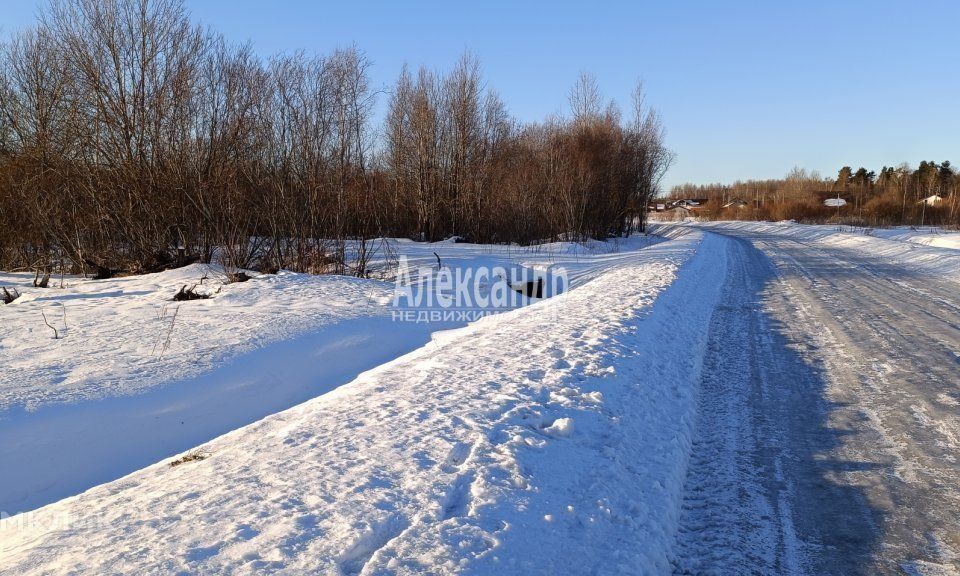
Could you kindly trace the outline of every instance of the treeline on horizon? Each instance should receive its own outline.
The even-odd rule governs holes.
[[[669,197],[674,199],[693,198],[710,199],[698,216],[710,219],[772,220],[793,220],[812,223],[838,222],[866,226],[928,225],[957,227],[960,223],[960,174],[948,160],[943,162],[923,161],[915,169],[904,163],[896,167],[882,167],[879,173],[861,167],[855,170],[848,166],[841,167],[836,178],[823,178],[817,173],[794,167],[784,179],[739,181],[732,184],[680,185],[670,189]],[[846,204],[839,207],[827,205],[825,201],[833,198],[841,198]]]
[[[40,16],[35,27],[15,34],[0,46],[0,268],[111,274],[145,272],[221,257],[230,267],[364,274],[378,237],[402,237],[433,241],[456,235],[475,242],[535,242],[556,239],[605,238],[643,225],[644,209],[671,160],[658,116],[644,104],[640,86],[628,114],[603,101],[594,79],[584,74],[569,92],[570,118],[550,117],[539,123],[521,123],[510,116],[504,103],[484,85],[477,59],[466,54],[449,74],[404,69],[386,95],[389,109],[382,124],[372,114],[379,91],[370,85],[369,62],[358,48],[339,49],[329,55],[285,54],[263,60],[247,45],[235,45],[192,21],[181,0],[53,0]]]

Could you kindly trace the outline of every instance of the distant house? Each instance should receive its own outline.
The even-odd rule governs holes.
[[[735,198],[724,204],[722,206],[724,209],[729,208],[736,208],[738,209],[749,205],[749,203],[739,198]]]
[[[647,212],[663,212],[668,209],[668,204],[665,202],[650,202],[647,206]]]
[[[917,202],[917,204],[925,204],[929,206],[933,206],[937,205],[942,202],[943,198],[938,195],[931,195]]]

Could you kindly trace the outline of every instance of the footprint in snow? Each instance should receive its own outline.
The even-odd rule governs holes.
[[[462,465],[469,456],[472,446],[463,442],[457,442],[451,449],[446,460],[446,465],[449,467],[458,467]]]
[[[532,370],[529,370],[523,375],[528,379],[532,381],[538,381],[542,380],[545,375],[545,371],[541,369],[536,369]]]

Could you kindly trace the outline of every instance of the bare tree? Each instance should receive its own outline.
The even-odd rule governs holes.
[[[478,58],[466,53],[448,73],[404,69],[390,93],[386,121],[379,131],[372,120],[377,94],[370,86],[368,59],[355,46],[324,55],[294,53],[261,60],[249,45],[236,46],[192,23],[182,0],[53,0],[34,29],[18,34],[0,48],[0,266],[33,268],[40,279],[55,267],[105,277],[115,273],[159,270],[198,261],[221,263],[231,271],[249,267],[368,275],[373,257],[390,251],[377,239],[389,235],[435,240],[458,234],[479,242],[532,242],[559,237],[582,238],[629,232],[642,221],[644,202],[654,194],[672,155],[663,147],[663,130],[657,115],[640,103],[626,121],[614,104],[603,106],[596,79],[585,73],[570,92],[571,118],[524,125],[508,116],[504,102],[485,84]]]

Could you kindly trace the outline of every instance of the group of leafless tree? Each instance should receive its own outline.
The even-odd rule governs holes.
[[[720,184],[675,186],[670,193],[671,198],[697,198],[709,200],[698,215],[715,219],[793,220],[808,222],[840,222],[850,224],[875,226],[916,225],[960,226],[960,175],[947,160],[941,163],[924,161],[915,169],[906,164],[895,167],[884,167],[877,173],[862,167],[856,170],[846,166],[840,169],[835,179],[823,178],[817,173],[794,167],[784,179],[739,181],[731,185]]]
[[[381,91],[370,85],[370,62],[354,47],[323,56],[294,53],[263,59],[248,45],[236,46],[191,21],[181,0],[53,0],[34,28],[17,33],[0,46],[0,267],[110,274],[150,271],[219,258],[232,267],[365,274],[379,237],[404,237],[432,241],[456,235],[477,242],[532,242],[560,238],[578,239],[628,233],[643,222],[644,210],[670,160],[658,117],[645,105],[639,87],[629,115],[603,102],[593,79],[584,75],[571,92],[571,117],[524,125],[511,118],[499,98],[485,86],[477,59],[466,55],[449,74],[405,70],[386,95],[390,105],[382,125],[374,120],[374,102]]]

